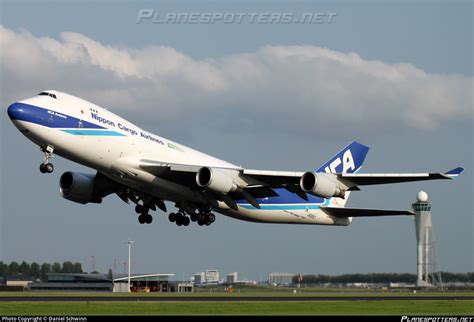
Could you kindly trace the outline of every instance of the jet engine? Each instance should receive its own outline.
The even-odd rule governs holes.
[[[94,183],[96,175],[80,173],[76,172],[66,172],[61,175],[59,185],[60,183],[60,193],[64,198],[78,203],[85,204],[90,202],[95,203],[99,203],[102,201],[102,197],[96,196],[95,191],[95,185]]]
[[[196,182],[198,186],[202,188],[206,188],[219,193],[226,194],[232,191],[236,191],[238,187],[230,176],[221,170],[207,167],[203,167],[197,172],[196,177]]]
[[[326,174],[322,173],[311,172],[307,172],[302,175],[300,182],[300,186],[302,190],[313,195],[326,198],[335,197],[340,197],[344,198],[345,191],[340,188],[337,183],[330,179]]]

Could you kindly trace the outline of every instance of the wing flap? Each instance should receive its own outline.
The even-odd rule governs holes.
[[[385,216],[414,215],[416,214],[410,211],[396,210],[370,209],[356,208],[324,207],[319,208],[327,214],[338,218],[357,217],[368,217]]]

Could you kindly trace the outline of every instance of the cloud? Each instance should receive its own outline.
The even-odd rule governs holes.
[[[461,75],[430,74],[408,63],[391,64],[375,60],[366,60],[355,53],[345,53],[314,46],[266,46],[253,53],[231,55],[215,59],[195,59],[170,47],[151,46],[138,49],[106,45],[78,33],[62,32],[59,39],[36,37],[27,31],[14,31],[0,26],[2,90],[3,104],[29,96],[43,89],[52,88],[80,96],[119,113],[141,112],[135,114],[150,122],[180,121],[186,124],[195,123],[227,130],[259,130],[328,136],[354,131],[375,132],[388,128],[412,127],[423,130],[436,129],[441,122],[455,122],[472,118],[473,94],[473,77]]]

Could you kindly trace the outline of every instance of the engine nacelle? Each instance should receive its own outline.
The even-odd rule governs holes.
[[[60,193],[64,198],[78,203],[85,204],[90,202],[99,203],[102,201],[102,197],[96,197],[94,194],[95,189],[94,184],[95,175],[75,172],[66,172],[61,175],[60,180]]]
[[[238,187],[230,176],[224,172],[220,170],[207,167],[203,167],[197,172],[196,177],[196,182],[198,186],[202,188],[206,188],[217,192],[225,194],[232,191],[236,191]]]
[[[344,198],[345,191],[339,188],[337,184],[326,176],[325,174],[321,173],[309,172],[305,172],[302,176],[300,180],[300,186],[302,190],[313,195],[326,198],[335,197],[340,197]]]

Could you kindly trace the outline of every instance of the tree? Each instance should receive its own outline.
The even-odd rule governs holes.
[[[11,275],[18,275],[19,271],[19,264],[16,262],[14,261],[10,263],[8,269],[8,274]]]
[[[68,261],[64,262],[63,261],[61,272],[64,273],[73,273],[73,269],[74,267],[72,262]]]
[[[19,273],[23,275],[30,275],[30,265],[24,261],[23,260],[19,267]]]
[[[0,276],[4,277],[8,275],[8,264],[4,263],[2,262],[4,261],[0,261]]]
[[[109,268],[108,273],[108,278],[111,280],[113,280],[113,273],[111,268]]]
[[[40,266],[38,263],[34,262],[32,262],[30,268],[30,274],[34,279],[38,279],[41,275]]]
[[[51,268],[53,273],[61,273],[61,264],[57,262],[54,262]]]
[[[82,264],[78,262],[77,262],[73,264],[73,269],[72,273],[83,273],[82,266]]]
[[[41,266],[40,272],[40,276],[42,281],[45,282],[47,281],[47,274],[51,272],[51,264],[47,263],[43,263]]]

